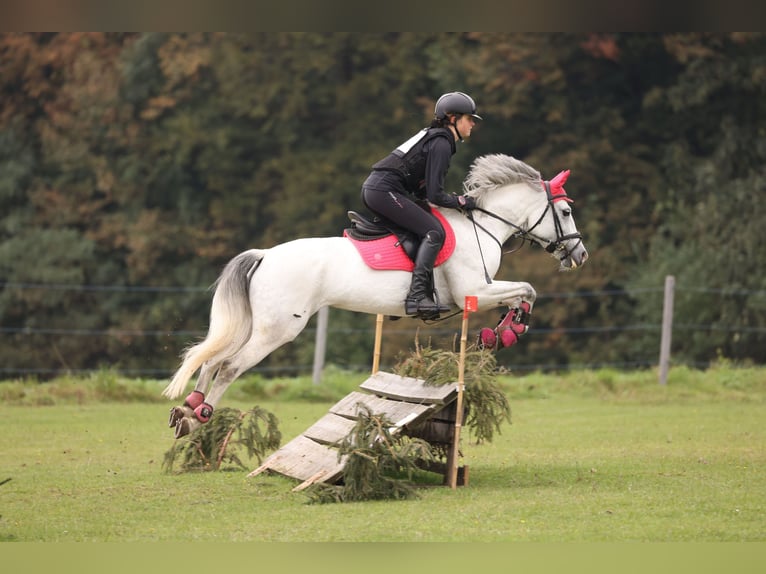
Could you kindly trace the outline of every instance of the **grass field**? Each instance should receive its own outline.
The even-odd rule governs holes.
[[[455,491],[441,487],[423,487],[417,500],[316,505],[291,490],[295,482],[273,474],[247,478],[247,471],[171,474],[162,471],[162,459],[174,440],[165,422],[171,402],[157,399],[162,382],[124,381],[106,373],[83,380],[70,379],[42,384],[18,382],[0,383],[0,481],[12,479],[0,486],[0,540],[33,542],[140,541],[451,542],[749,542],[766,540],[766,369],[719,368],[704,372],[673,369],[667,387],[658,386],[654,373],[584,372],[561,376],[534,374],[522,377],[500,377],[512,406],[512,420],[490,444],[472,445],[470,434],[463,440],[464,463],[470,466],[470,484]],[[222,405],[246,409],[258,404],[278,416],[285,443],[323,415],[334,400],[363,381],[364,375],[337,375],[320,390],[305,381],[246,381],[230,390]]]

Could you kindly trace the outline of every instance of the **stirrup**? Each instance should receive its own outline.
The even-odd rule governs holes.
[[[435,319],[439,318],[442,312],[448,312],[451,308],[440,305],[426,296],[421,299],[417,300],[409,298],[405,300],[405,314],[409,316],[415,316],[424,319]]]

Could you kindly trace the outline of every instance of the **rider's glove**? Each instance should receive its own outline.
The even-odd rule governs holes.
[[[458,205],[459,209],[464,211],[468,211],[472,210],[476,208],[476,202],[475,198],[466,195],[462,195],[457,197]]]

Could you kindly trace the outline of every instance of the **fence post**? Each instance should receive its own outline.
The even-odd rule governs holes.
[[[672,334],[674,294],[675,278],[671,274],[665,277],[662,326],[659,365],[659,385],[666,385],[669,368]]]
[[[329,308],[326,306],[320,308],[317,315],[318,319],[315,343],[315,349],[313,367],[313,384],[316,385],[320,384],[325,360]]]
[[[376,319],[376,325],[373,358],[372,373],[373,375],[378,372],[380,364],[380,360],[382,340],[382,330],[384,318],[384,314],[377,314]]]

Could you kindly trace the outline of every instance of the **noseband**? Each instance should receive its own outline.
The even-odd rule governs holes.
[[[582,241],[582,237],[579,232],[564,234],[562,224],[553,204],[557,200],[562,200],[565,196],[560,195],[554,196],[551,191],[550,181],[544,181],[543,185],[547,196],[547,203],[545,209],[539,218],[529,229],[525,229],[489,211],[479,207],[474,208],[504,223],[517,230],[509,239],[520,238],[524,240],[533,241],[542,246],[549,253],[560,251],[564,252],[560,259],[563,260],[570,256],[574,250]],[[556,238],[551,242],[532,233],[535,228],[541,224],[550,209],[552,213]],[[481,229],[496,241],[502,250],[503,246],[497,238],[484,227],[475,221],[470,210],[468,216],[474,226]],[[566,249],[565,242],[571,239],[580,239],[572,249]]]
[[[554,208],[553,203],[557,200],[562,199],[566,196],[553,196],[549,181],[544,181],[543,183],[547,196],[547,205],[542,215],[527,233],[532,237],[531,232],[542,220],[550,208],[552,213],[556,235],[556,239],[548,243],[545,249],[548,253],[553,253],[558,250],[562,250],[565,252],[561,260],[569,257],[575,248],[581,243],[582,237],[579,232],[568,234],[563,234],[563,227],[557,212]],[[564,243],[570,239],[580,239],[571,250],[567,250]],[[536,238],[539,244],[539,238]]]

